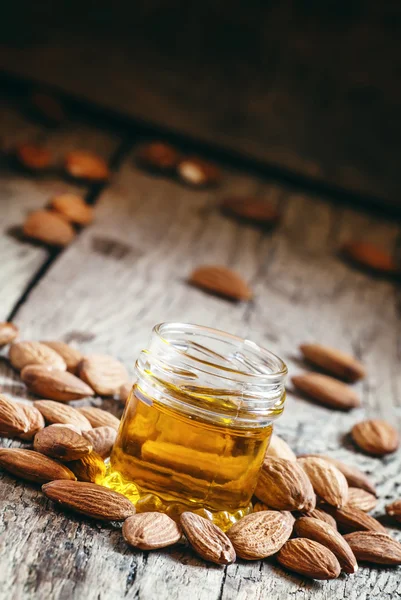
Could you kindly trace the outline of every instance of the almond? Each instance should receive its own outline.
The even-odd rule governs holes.
[[[93,429],[87,418],[76,409],[70,406],[49,400],[39,400],[34,402],[34,406],[39,410],[47,422],[53,424],[69,424],[74,426],[81,432]]]
[[[121,521],[135,514],[135,507],[126,497],[119,493],[99,485],[90,483],[71,481],[54,481],[46,485],[42,486],[42,491],[47,497],[63,507],[95,519],[110,521]]]
[[[8,322],[0,322],[0,347],[4,346],[12,342],[18,335],[19,331],[17,326],[12,323]]]
[[[75,236],[75,232],[71,225],[59,215],[53,212],[43,210],[39,210],[30,214],[27,218],[23,227],[23,231],[26,236],[52,246],[57,246],[62,247],[66,246],[72,242]]]
[[[338,507],[344,506],[348,500],[348,485],[344,475],[332,464],[320,458],[312,457],[306,458],[299,458],[298,462],[309,478],[316,494],[329,504]]]
[[[255,197],[239,197],[235,196],[225,198],[221,204],[221,208],[224,213],[249,222],[267,226],[275,225],[280,220],[280,214],[276,208],[263,199]]]
[[[49,150],[41,146],[33,144],[20,144],[15,151],[16,158],[23,167],[31,171],[40,171],[48,168],[52,162],[52,156]]]
[[[45,366],[33,365],[28,365],[21,371],[21,378],[33,394],[62,402],[78,399],[94,395],[94,391],[80,379],[68,372],[56,369],[48,370]]]
[[[296,461],[296,456],[287,443],[283,439],[276,435],[272,434],[266,453],[266,456],[270,456],[274,458],[283,458],[281,459]]]
[[[26,414],[20,403],[13,402],[4,395],[0,393],[0,435],[2,436],[11,437],[20,436],[27,433],[30,427],[29,419]]]
[[[62,122],[65,118],[65,113],[62,105],[56,98],[48,94],[41,92],[36,92],[31,96],[30,103],[30,107],[36,116],[50,125],[56,125]]]
[[[351,241],[343,245],[342,251],[343,256],[351,262],[370,270],[386,274],[393,274],[398,272],[398,268],[391,255],[382,249],[370,243],[358,241]]]
[[[341,569],[339,562],[333,553],[327,548],[318,542],[305,538],[292,539],[287,541],[277,554],[277,559],[279,564],[292,571],[310,578],[320,580],[327,580],[336,578],[340,575]]]
[[[28,450],[16,448],[10,449],[0,449],[0,467],[11,473],[19,478],[37,483],[45,483],[55,480],[67,479],[74,480],[75,476],[67,467],[42,454],[32,450]]]
[[[171,172],[175,170],[180,159],[180,154],[174,147],[167,143],[160,141],[154,141],[142,145],[136,153],[136,160],[140,166],[146,169],[157,172]]]
[[[312,343],[310,344],[301,344],[300,349],[304,357],[313,364],[338,377],[347,381],[354,382],[365,377],[366,373],[364,366],[352,355],[330,347]]]
[[[283,459],[269,457],[265,457],[262,468],[260,472],[256,488],[254,493],[256,497],[268,506],[280,510],[312,510],[315,506],[316,498],[311,484],[308,477],[301,467],[297,462]]]
[[[16,342],[11,345],[9,351],[9,358],[12,365],[16,370],[21,370],[28,365],[47,365],[63,371],[66,369],[66,364],[62,357],[52,349],[41,343],[36,341],[22,341],[20,342]]]
[[[257,560],[265,558],[274,554],[280,549],[289,538],[292,532],[292,524],[288,518],[279,511],[260,511],[245,516],[230,528],[227,534],[232,543],[238,557],[248,560]]]
[[[132,383],[125,383],[121,385],[119,392],[119,399],[124,405],[126,404],[132,389],[133,385]]]
[[[110,176],[109,168],[105,160],[101,157],[91,152],[85,151],[77,150],[69,153],[65,159],[65,167],[67,174],[76,179],[98,182],[106,181]]]
[[[125,520],[122,529],[123,536],[127,543],[136,548],[144,550],[149,550],[162,548],[176,544],[181,538],[182,534],[179,525],[172,520],[167,514],[151,512],[136,514]]]
[[[245,282],[236,273],[225,267],[221,266],[201,266],[192,272],[189,281],[192,285],[208,291],[220,296],[226,297],[235,300],[249,300],[252,296],[252,292]]]
[[[89,421],[93,427],[107,426],[111,427],[117,431],[120,424],[120,420],[109,412],[99,408],[91,406],[86,406],[78,409]]]
[[[315,509],[308,511],[303,512],[300,516],[304,516],[315,519],[323,521],[328,524],[332,526],[335,529],[337,529],[337,524],[334,518],[328,513],[320,508],[315,508]]]
[[[42,341],[41,343],[47,346],[56,352],[62,357],[66,364],[67,370],[75,375],[79,364],[83,357],[81,353],[76,349],[70,345],[66,343],[58,341]]]
[[[356,531],[376,531],[382,533],[386,533],[386,529],[375,519],[360,509],[349,506],[345,506],[341,508],[336,508],[327,506],[327,509],[336,521],[339,529],[342,533],[346,533]]]
[[[39,431],[35,436],[33,446],[36,451],[51,457],[64,461],[72,461],[80,458],[90,453],[93,449],[91,444],[81,435],[66,427],[60,427],[51,425]]]
[[[343,571],[347,573],[353,573],[357,571],[358,567],[356,559],[350,547],[341,535],[330,525],[322,520],[305,517],[296,520],[294,527],[296,534],[302,538],[307,538],[316,541],[329,549],[336,557]]]
[[[101,456],[93,451],[78,459],[67,463],[68,468],[75,474],[78,480],[88,482],[99,483],[99,484],[103,482],[106,472],[106,467]]]
[[[235,562],[236,556],[235,551],[229,538],[215,525],[210,521],[196,514],[189,512],[183,512],[180,517],[180,523],[188,540],[196,552],[203,558],[208,561],[219,564],[229,564]]]
[[[401,565],[401,544],[386,534],[369,531],[357,531],[344,536],[344,538],[350,546],[355,555],[358,560],[370,563],[391,566]]]
[[[86,203],[83,198],[74,194],[66,193],[53,197],[50,203],[51,208],[67,220],[74,224],[82,226],[88,225],[93,221],[94,215],[93,208]]]
[[[112,427],[108,426],[99,426],[101,427],[96,427],[88,431],[83,431],[82,433],[83,437],[89,441],[93,447],[93,451],[102,457],[103,459],[110,456],[111,451],[116,439],[117,434],[116,430]]]
[[[397,521],[401,522],[401,499],[399,499],[390,504],[386,505],[386,512],[389,516],[394,517]]]
[[[324,405],[334,409],[347,410],[360,406],[360,399],[354,390],[347,385],[329,376],[317,373],[308,372],[297,376],[292,377],[292,382],[297,389],[307,396],[315,400]]]
[[[364,490],[359,488],[355,488],[351,487],[348,491],[348,501],[347,505],[354,508],[358,508],[365,512],[369,512],[375,508],[377,504],[377,500],[374,495]]]
[[[376,456],[383,456],[387,454],[395,452],[398,448],[400,442],[397,430],[389,423],[383,420],[377,419],[373,419],[363,421],[354,425],[351,431],[352,438],[360,449],[369,454]]]
[[[110,356],[106,355],[101,355],[94,354],[84,357],[79,366],[79,375],[81,379],[87,383],[101,396],[111,396],[119,392],[121,386],[128,381],[128,374],[126,368],[122,363]],[[103,425],[110,423],[98,423]]]
[[[217,185],[221,179],[221,173],[218,167],[208,162],[196,157],[187,157],[180,161],[177,168],[178,175],[182,181],[191,186],[196,187],[204,187]]]
[[[20,406],[27,418],[29,423],[29,428],[27,432],[19,435],[18,437],[23,440],[31,441],[35,437],[36,433],[45,427],[45,422],[43,417],[39,410],[35,406],[21,403]]]

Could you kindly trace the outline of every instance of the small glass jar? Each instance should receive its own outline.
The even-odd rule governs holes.
[[[128,400],[111,457],[109,471],[105,484],[130,497],[136,504],[138,512],[153,510],[164,512],[177,519],[182,511],[190,510],[210,519],[224,529],[249,512],[258,474],[272,433],[272,423],[283,411],[285,396],[284,382],[288,370],[281,359],[250,341],[216,330],[196,325],[176,323],[164,323],[154,328],[149,347],[141,353],[136,365],[137,380]]]

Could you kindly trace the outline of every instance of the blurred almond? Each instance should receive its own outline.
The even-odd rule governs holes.
[[[34,402],[34,406],[40,411],[47,423],[54,424],[67,424],[72,425],[77,428],[79,432],[87,431],[93,429],[88,419],[75,408],[61,403],[50,400],[39,400]]]
[[[180,154],[174,147],[167,143],[160,141],[155,141],[149,143],[143,144],[136,153],[136,160],[141,167],[157,172],[172,172],[175,170],[180,159]]]
[[[276,224],[280,218],[280,214],[276,208],[263,199],[256,197],[239,197],[235,196],[225,198],[221,205],[222,211],[230,216],[236,217],[246,221],[266,226],[271,226]]]
[[[339,529],[342,533],[346,533],[356,531],[374,531],[386,533],[386,529],[377,520],[358,508],[347,506],[340,508],[336,508],[327,506],[327,509],[336,521]]]
[[[347,505],[364,511],[365,512],[369,512],[375,508],[377,504],[377,500],[374,495],[364,490],[359,488],[355,488],[351,487],[348,491],[348,501]]]
[[[76,150],[67,154],[65,161],[65,168],[67,173],[73,178],[88,181],[99,182],[106,181],[110,176],[110,170],[105,160],[101,157],[91,152],[87,151]]]
[[[266,456],[270,456],[274,458],[283,458],[281,459],[296,461],[296,456],[287,443],[283,439],[276,435],[272,434],[266,453]]]
[[[232,526],[227,533],[227,535],[233,544],[236,554],[241,558],[248,560],[257,560],[265,558],[274,554],[281,548],[291,535],[292,531],[292,524],[280,511],[260,511],[245,516]]]
[[[47,346],[56,352],[62,357],[66,364],[67,370],[75,375],[79,364],[83,357],[81,353],[76,349],[70,345],[66,343],[58,341],[42,341],[41,343]]]
[[[123,538],[132,546],[144,550],[149,550],[162,548],[173,545],[181,539],[182,533],[179,525],[172,520],[167,514],[151,512],[136,514],[125,520],[122,529]]]
[[[389,516],[394,517],[397,521],[401,522],[401,499],[399,499],[387,505],[386,504],[385,510],[386,508],[386,512]]]
[[[101,396],[111,396],[119,392],[121,386],[128,381],[128,374],[126,368],[122,363],[111,356],[98,354],[92,354],[84,357],[79,366],[79,375],[81,379],[87,383]],[[105,425],[110,423],[98,423],[98,425]]]
[[[92,445],[81,435],[67,427],[60,427],[56,425],[51,425],[40,430],[35,436],[33,444],[34,450],[51,457],[63,461],[70,461],[78,459],[88,454],[92,451]]]
[[[351,241],[343,245],[342,250],[343,256],[356,265],[381,273],[394,274],[398,272],[398,268],[395,262],[389,253],[371,243],[358,241]]]
[[[78,480],[88,482],[99,483],[99,484],[103,482],[106,472],[106,467],[102,458],[100,455],[93,451],[78,459],[67,462],[68,467],[76,476]]]
[[[361,421],[352,427],[351,434],[354,441],[360,449],[369,454],[376,456],[383,456],[394,452],[398,449],[400,441],[398,432],[391,424],[383,420],[377,419]]]
[[[24,224],[23,229],[24,234],[28,237],[49,245],[63,247],[72,242],[76,234],[70,223],[54,212],[43,210],[39,210],[30,214],[27,218]]]
[[[48,370],[45,366],[35,365],[28,365],[21,371],[21,378],[27,386],[30,392],[36,395],[62,402],[66,402],[94,395],[94,391],[80,379],[68,372],[56,369]]]
[[[25,168],[32,171],[41,171],[50,167],[53,159],[52,155],[49,150],[41,146],[33,144],[21,144],[15,148],[15,154],[19,163]]]
[[[19,437],[29,431],[30,425],[29,419],[23,408],[22,404],[11,400],[4,395],[0,393],[0,435],[7,437]]]
[[[354,382],[365,377],[366,373],[364,366],[354,357],[351,355],[336,349],[318,344],[301,344],[300,349],[304,357],[313,364],[338,377],[347,381]]]
[[[28,431],[18,436],[22,440],[30,441],[35,437],[36,433],[45,427],[45,422],[43,417],[39,410],[31,404],[22,404],[21,402],[20,406],[27,418],[29,423],[29,427]]]
[[[78,409],[89,421],[94,428],[103,426],[107,426],[111,427],[117,431],[120,424],[120,420],[109,412],[99,408],[91,406],[86,406]]]
[[[310,372],[292,377],[292,382],[296,388],[306,395],[312,398],[322,404],[331,408],[343,410],[348,410],[360,406],[360,400],[356,392],[349,386],[329,376],[317,373]]]
[[[180,522],[186,536],[191,545],[198,554],[203,558],[208,561],[219,564],[229,564],[235,562],[236,554],[231,542],[227,535],[223,533],[221,529],[208,520],[196,514],[189,512],[183,512],[180,517]]]
[[[47,365],[63,371],[66,369],[66,364],[63,358],[51,348],[37,341],[23,341],[19,342],[15,342],[10,346],[9,353],[9,358],[12,365],[16,370],[21,370],[28,365]]]
[[[45,483],[55,480],[68,479],[72,480],[76,477],[67,467],[42,454],[32,450],[28,450],[17,448],[0,449],[0,467],[19,478],[37,483]]]
[[[125,383],[121,385],[119,392],[119,400],[125,405],[131,392],[133,385],[132,383]]]
[[[250,300],[252,296],[252,292],[245,282],[234,271],[222,266],[201,266],[194,270],[189,278],[189,282],[193,285],[213,293],[219,296],[227,297],[234,300]]]
[[[14,341],[14,340],[18,335],[19,331],[17,326],[12,323],[8,322],[0,322],[0,347],[4,346]]]
[[[33,93],[30,99],[30,110],[38,117],[43,121],[50,125],[56,125],[62,122],[65,118],[65,114],[64,109],[60,101],[53,96],[43,92],[37,92]]]
[[[341,569],[339,562],[333,553],[327,548],[318,542],[305,538],[295,538],[287,541],[277,554],[277,559],[279,564],[292,571],[310,578],[320,580],[327,580],[336,578],[340,575]]]
[[[348,500],[348,485],[345,476],[332,464],[320,458],[311,457],[297,459],[299,464],[308,476],[316,494],[326,502],[331,505],[338,507],[344,506]]]
[[[104,459],[110,455],[111,451],[116,439],[117,434],[116,430],[112,427],[108,426],[99,426],[101,427],[96,427],[88,431],[83,431],[82,434],[91,444],[94,451]]]
[[[374,564],[381,565],[392,566],[401,565],[401,544],[387,535],[382,533],[369,531],[357,531],[344,536],[344,538],[351,548],[358,560]]]
[[[82,226],[86,226],[92,222],[94,217],[94,213],[93,208],[86,203],[83,198],[74,194],[66,193],[53,197],[50,203],[51,208],[72,223]]]
[[[177,170],[180,179],[187,184],[194,187],[205,187],[217,185],[221,179],[221,174],[220,170],[216,165],[195,157],[188,157],[181,160],[178,165]]]

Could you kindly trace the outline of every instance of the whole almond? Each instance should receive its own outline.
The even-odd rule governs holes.
[[[12,323],[8,322],[0,322],[0,347],[4,346],[14,341],[14,340],[18,335],[19,331],[17,326]]]
[[[327,506],[327,510],[335,519],[339,529],[342,533],[346,533],[356,531],[376,531],[382,533],[386,533],[386,529],[382,526],[380,522],[360,509],[349,506],[345,506],[341,508],[336,508]]]
[[[347,505],[364,511],[365,512],[369,512],[375,508],[377,504],[377,500],[374,495],[364,490],[359,488],[355,488],[351,487],[348,491],[348,501]]]
[[[49,125],[56,125],[62,122],[65,118],[65,114],[64,109],[60,102],[55,97],[43,92],[36,92],[31,96],[30,103],[30,110],[43,121]]]
[[[93,451],[78,459],[67,462],[68,467],[76,476],[79,481],[90,482],[101,484],[103,482],[106,472],[106,467],[102,458],[100,455]]]
[[[383,420],[377,419],[361,421],[352,427],[351,434],[354,441],[360,449],[369,454],[376,456],[382,456],[394,452],[398,449],[400,441],[398,432],[391,424]]]
[[[125,520],[122,529],[123,538],[132,546],[144,550],[149,550],[162,548],[176,544],[181,539],[182,533],[179,525],[166,514],[154,512],[148,512],[134,515]]]
[[[132,389],[133,385],[132,383],[125,383],[121,385],[119,392],[119,400],[125,405],[128,399]]]
[[[266,453],[266,456],[270,456],[274,458],[283,458],[281,459],[296,461],[296,456],[287,443],[283,439],[276,435],[272,434]]]
[[[32,171],[41,171],[48,168],[52,162],[52,156],[49,150],[41,146],[33,144],[21,144],[16,147],[15,153],[17,161],[25,168]]]
[[[294,527],[297,535],[302,538],[307,538],[316,541],[329,549],[337,558],[343,571],[347,573],[355,573],[358,568],[356,559],[351,549],[347,543],[337,530],[327,523],[321,520],[307,517],[303,517],[296,520]]]
[[[85,151],[77,150],[68,153],[65,159],[65,167],[67,174],[76,179],[98,182],[106,181],[110,176],[110,170],[105,160],[101,157],[91,152]]]
[[[67,467],[42,454],[32,450],[28,450],[17,448],[0,449],[0,467],[11,473],[19,478],[37,483],[46,483],[50,481],[65,479],[74,480],[75,476]]]
[[[236,523],[228,530],[227,535],[231,541],[237,555],[241,558],[248,560],[256,560],[265,558],[274,554],[280,549],[289,538],[292,532],[292,525],[289,520],[280,511],[260,511],[245,516]]]
[[[386,505],[385,509],[387,514],[392,517],[396,520],[400,522],[401,522],[401,499],[399,499],[387,505]]]
[[[175,170],[180,159],[180,154],[174,147],[167,143],[160,141],[155,141],[141,145],[136,154],[136,160],[140,166],[146,169],[157,172],[171,172]]]
[[[99,426],[101,427],[96,427],[88,431],[83,431],[82,433],[83,437],[89,441],[92,445],[93,451],[103,458],[110,456],[111,451],[116,439],[117,434],[116,430],[112,427],[108,426]]]
[[[371,243],[358,241],[350,241],[342,246],[342,255],[351,262],[370,270],[386,274],[393,274],[398,272],[397,265],[389,253]]]
[[[41,343],[47,346],[56,352],[62,357],[66,364],[67,370],[75,375],[79,364],[83,357],[81,353],[76,349],[70,345],[66,343],[58,341],[42,341]]]
[[[39,410],[31,404],[22,404],[21,402],[20,406],[27,418],[29,423],[29,427],[28,431],[19,435],[18,437],[23,440],[31,441],[35,437],[36,433],[45,427],[45,422],[43,417]]]
[[[17,403],[9,399],[4,395],[0,393],[0,435],[7,437],[19,437],[29,431],[30,426],[29,419],[26,414],[20,403]]]
[[[47,365],[53,367],[62,371],[66,370],[66,364],[63,358],[55,351],[42,343],[35,341],[23,341],[19,342],[16,342],[11,345],[9,351],[9,358],[12,365],[16,370],[21,370],[28,365]]]
[[[21,371],[21,378],[33,394],[62,402],[78,399],[94,395],[94,391],[85,383],[80,379],[68,372],[56,369],[48,370],[45,366],[33,365],[28,365]]]
[[[327,548],[318,542],[305,538],[295,538],[287,541],[277,554],[277,559],[279,564],[292,571],[310,578],[320,580],[327,580],[336,578],[340,575],[341,569],[339,562],[333,553]]]
[[[90,453],[93,449],[91,444],[81,435],[66,427],[60,427],[51,425],[39,431],[35,436],[33,446],[36,451],[64,462],[78,459]]]
[[[85,515],[91,518],[108,521],[121,521],[135,514],[135,507],[126,497],[119,493],[97,484],[73,481],[53,481],[46,485],[42,486],[43,493],[50,499],[61,506]]]
[[[337,529],[337,524],[334,518],[328,513],[320,508],[316,508],[309,511],[304,512],[300,514],[301,517],[305,516],[311,518],[323,521],[328,524],[335,529]]]
[[[41,412],[47,423],[54,424],[69,424],[75,426],[79,432],[87,431],[93,428],[87,418],[75,408],[64,404],[50,400],[39,400],[34,402],[34,406]]]
[[[259,474],[257,485],[254,493],[256,497],[268,506],[280,510],[310,510],[314,508],[316,500],[311,483],[305,472],[297,462],[267,456],[264,460],[262,468]]]
[[[300,349],[304,357],[313,364],[336,376],[347,381],[354,382],[366,376],[366,372],[364,366],[353,356],[349,354],[328,346],[324,346],[320,344],[310,344],[301,344]]]
[[[345,476],[332,464],[320,458],[311,457],[299,458],[298,462],[309,478],[316,494],[329,504],[338,507],[344,506],[348,500],[348,485]]]
[[[110,356],[98,354],[93,354],[84,357],[79,366],[79,375],[81,379],[87,383],[101,396],[111,396],[119,392],[121,385],[128,381],[128,374],[126,368],[121,362]]]
[[[53,197],[50,203],[51,208],[72,223],[82,226],[88,225],[93,221],[94,215],[93,208],[87,204],[83,198],[74,194],[66,193]]]
[[[216,165],[195,157],[187,157],[180,161],[177,168],[177,172],[180,179],[187,184],[193,187],[204,187],[217,185],[221,179],[221,173],[219,169]]]
[[[203,558],[208,561],[219,564],[229,564],[235,562],[236,556],[235,551],[229,538],[215,525],[210,521],[196,514],[189,512],[183,512],[180,517],[180,523],[188,540],[196,552]]]
[[[391,566],[401,565],[401,544],[386,534],[370,531],[358,531],[344,535],[344,538],[350,546],[355,555],[358,560],[370,563]]]
[[[50,211],[40,210],[30,214],[27,218],[24,224],[23,229],[25,236],[39,241],[49,245],[62,247],[66,246],[72,242],[76,234],[70,223],[57,214]]]
[[[318,373],[309,372],[296,376],[292,377],[292,382],[297,389],[307,396],[328,407],[343,410],[348,410],[360,406],[360,400],[356,392],[349,386],[329,376]]]
[[[261,225],[268,226],[276,225],[280,218],[280,214],[276,208],[263,199],[256,197],[239,197],[235,196],[225,198],[222,203],[221,206],[222,211],[230,216]]]
[[[208,291],[217,295],[229,298],[233,300],[249,300],[252,296],[252,292],[245,282],[243,281],[241,277],[231,270],[223,266],[201,266],[192,272],[189,281],[192,285]]]
[[[78,409],[89,421],[93,427],[107,426],[111,427],[117,431],[120,424],[120,420],[109,412],[99,408],[91,406],[86,406]]]

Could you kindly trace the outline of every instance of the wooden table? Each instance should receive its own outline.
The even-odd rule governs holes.
[[[43,177],[24,176],[5,163],[0,184],[1,220],[0,319],[13,318],[25,339],[59,339],[76,343],[83,352],[110,353],[123,361],[131,371],[139,351],[146,345],[152,326],[160,321],[177,320],[214,326],[252,339],[281,355],[293,375],[305,367],[296,348],[305,340],[317,340],[355,353],[368,366],[368,379],[357,385],[364,407],[349,413],[334,412],[312,403],[294,393],[290,384],[286,411],[276,428],[297,452],[324,452],[358,466],[371,475],[381,496],[376,514],[382,515],[384,503],[401,496],[400,453],[380,460],[357,453],[348,436],[352,424],[367,416],[381,416],[401,426],[400,391],[400,291],[396,284],[354,270],[339,259],[336,251],[343,241],[360,236],[393,251],[400,242],[400,224],[281,184],[223,164],[224,182],[218,190],[195,191],[168,179],[148,175],[136,167],[133,157],[139,139],[135,128],[127,132],[74,112],[60,129],[50,130],[28,120],[13,101],[1,105],[1,127],[6,146],[22,140],[40,139],[61,158],[68,148],[92,149],[108,159],[115,170],[109,186],[74,186],[59,175]],[[224,568],[206,564],[182,546],[163,552],[135,552],[124,543],[120,530],[59,511],[35,487],[1,474],[1,497],[0,595],[2,599],[117,599],[121,598],[215,600],[361,598],[392,600],[401,597],[401,570],[360,568],[358,574],[322,584],[284,573],[273,561],[237,563]],[[17,232],[29,211],[43,207],[51,196],[59,190],[77,190],[96,203],[96,221],[60,254],[20,239]],[[253,302],[233,304],[188,286],[186,280],[192,269],[202,263],[223,264],[233,268],[249,282],[256,294]],[[218,201],[228,193],[254,194],[268,199],[282,209],[282,224],[270,234],[226,218],[219,210]],[[4,359],[0,364],[0,391],[15,397],[29,398],[18,377]],[[106,407],[117,412],[117,402],[106,401]],[[401,540],[401,531],[392,525],[392,534]],[[3,438],[5,447],[19,444]]]

